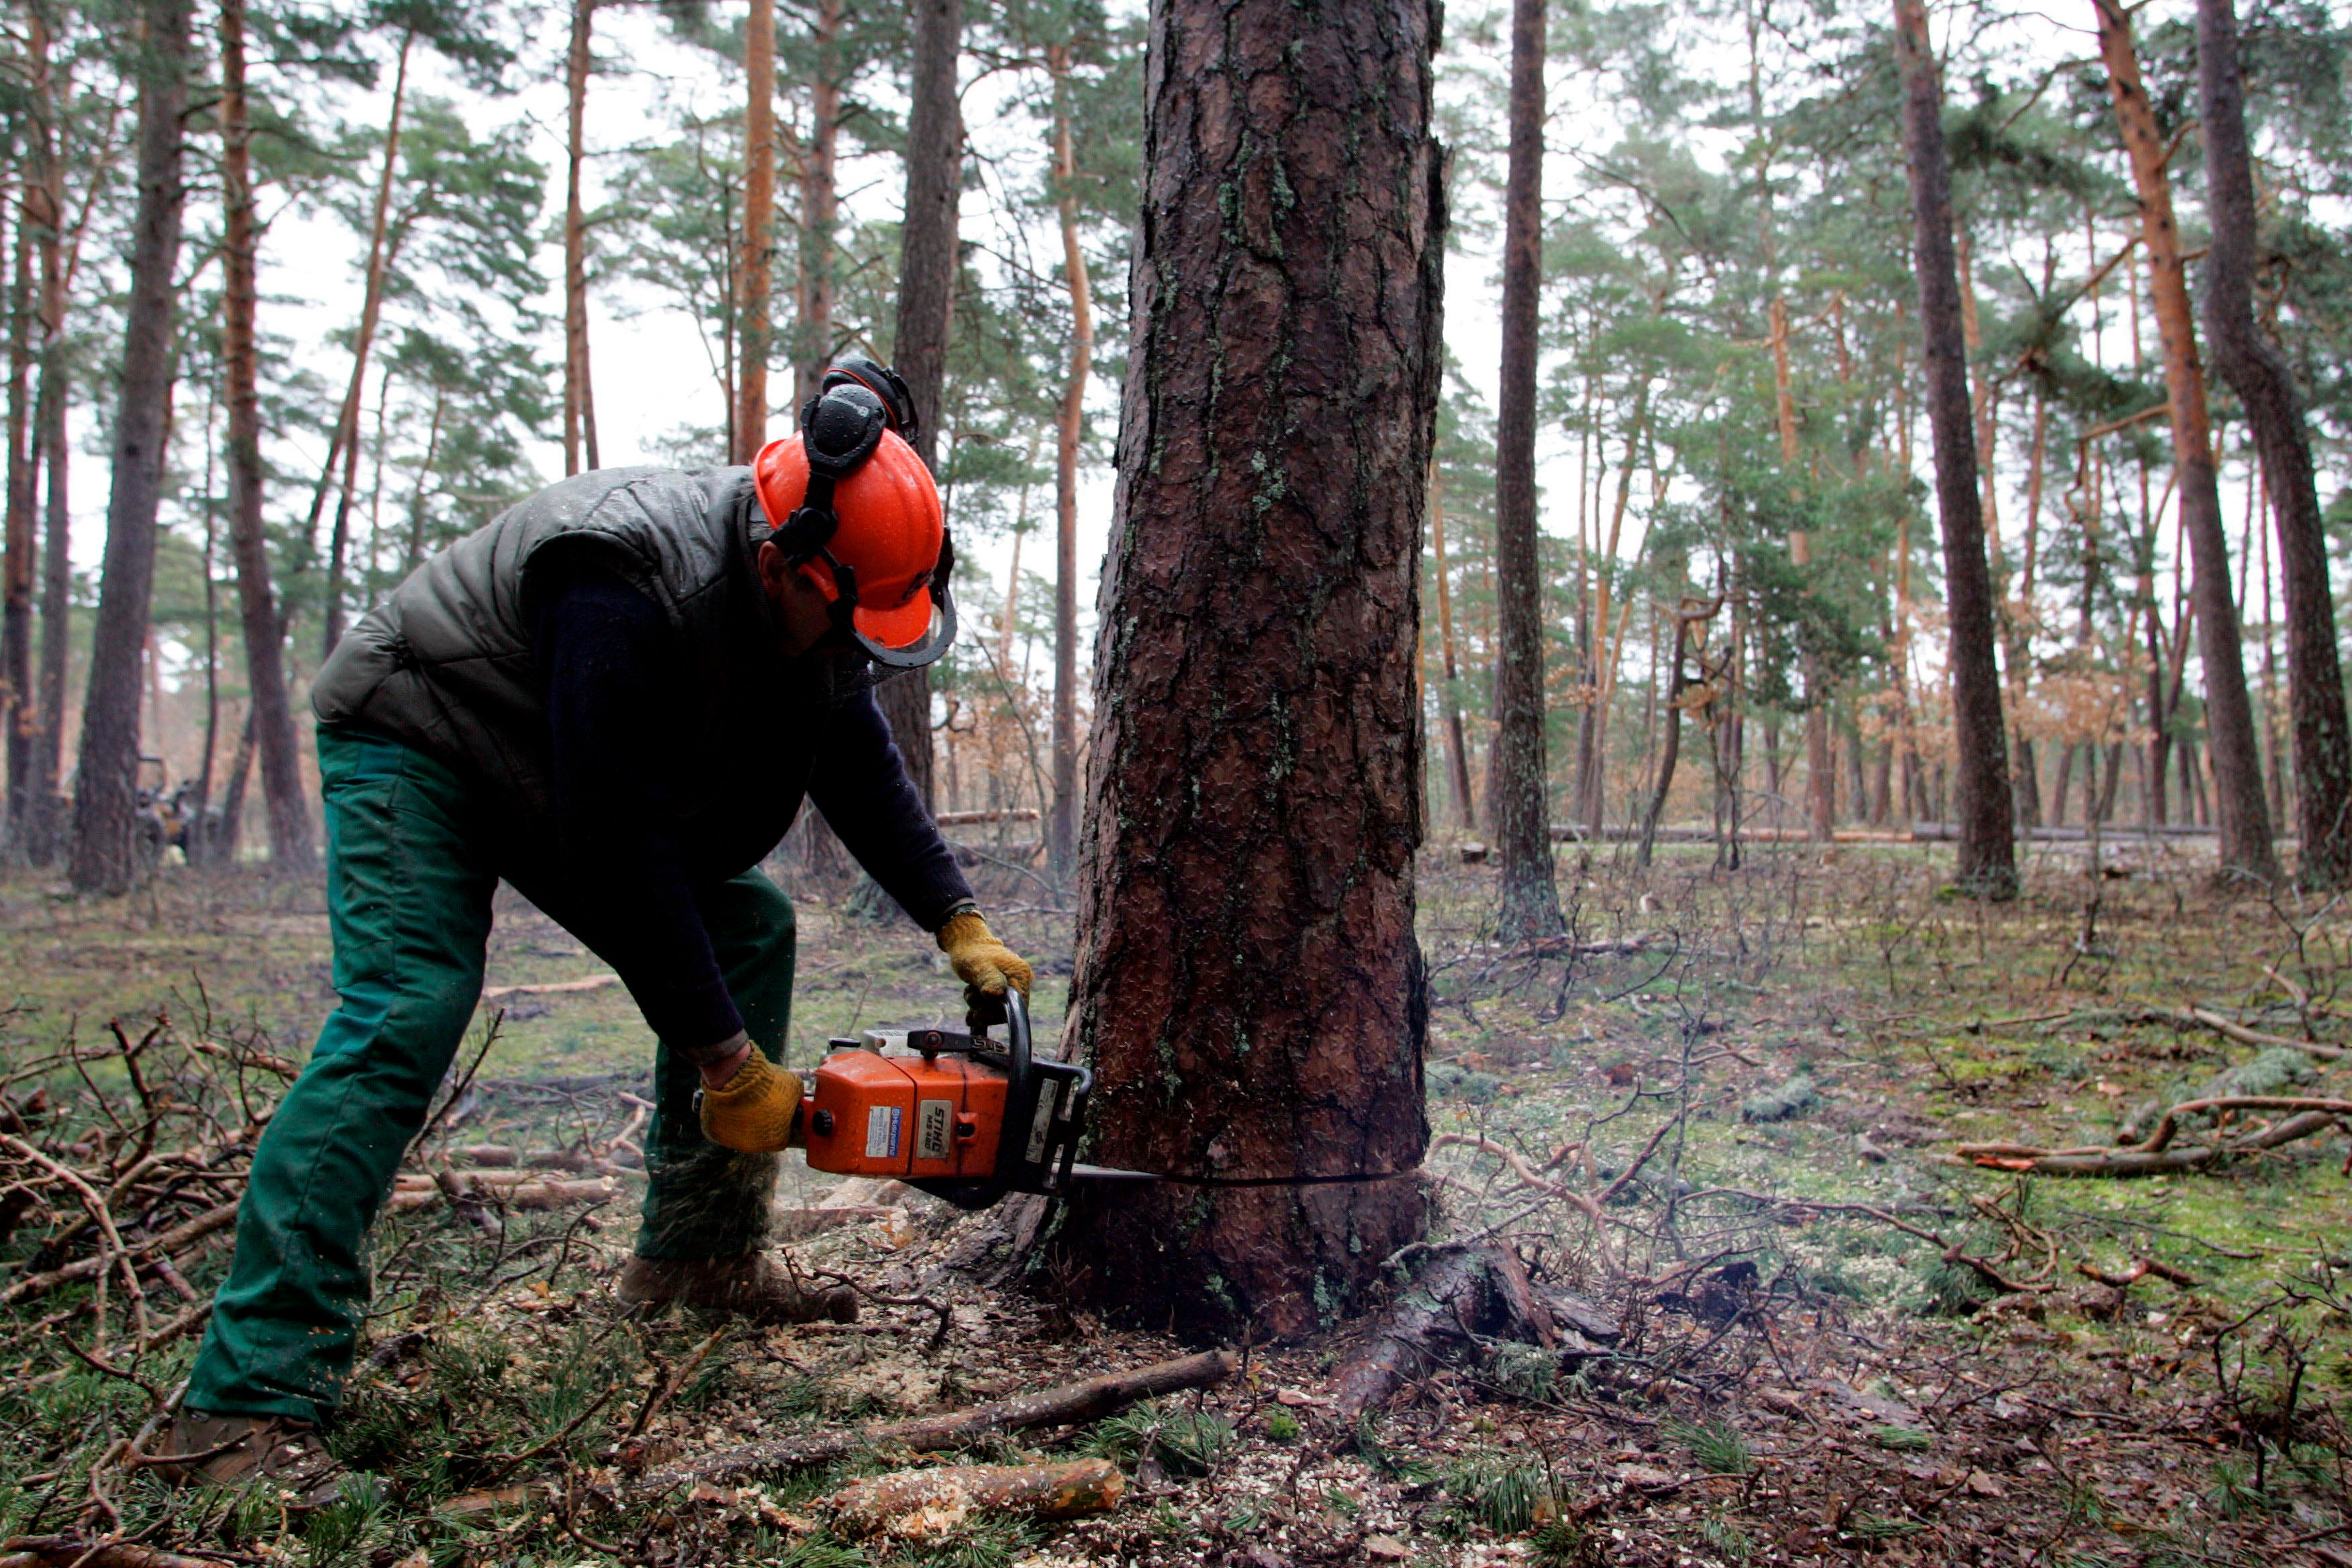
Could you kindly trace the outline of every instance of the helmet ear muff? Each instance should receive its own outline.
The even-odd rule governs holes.
[[[839,528],[833,495],[838,482],[855,473],[873,455],[889,424],[888,407],[871,390],[854,381],[821,393],[803,410],[802,437],[809,467],[807,488],[801,505],[771,536],[794,565],[804,563],[824,550]]]

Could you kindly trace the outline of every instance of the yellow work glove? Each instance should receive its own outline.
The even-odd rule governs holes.
[[[937,933],[938,945],[949,957],[955,972],[967,984],[967,1004],[972,1011],[971,1021],[975,1025],[1002,1018],[1002,1005],[984,1002],[983,998],[1002,998],[1010,985],[1027,996],[1034,984],[1032,967],[998,939],[977,910],[968,910],[952,917]]]
[[[702,1131],[711,1142],[740,1152],[754,1153],[782,1151],[791,1142],[803,1088],[798,1076],[777,1066],[754,1046],[742,1067],[722,1087],[701,1089],[698,1114]]]

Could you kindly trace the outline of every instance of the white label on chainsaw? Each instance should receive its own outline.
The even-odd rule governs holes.
[[[946,1100],[922,1100],[918,1105],[918,1123],[917,1157],[925,1160],[945,1160],[950,1157],[952,1125],[952,1101]]]
[[[1035,1163],[1043,1160],[1062,1093],[1061,1085],[1050,1085],[1041,1089],[1028,1142],[1026,1158],[1029,1163]]]
[[[903,1111],[895,1106],[874,1106],[869,1109],[865,1155],[870,1159],[891,1159],[898,1155],[900,1143]]]

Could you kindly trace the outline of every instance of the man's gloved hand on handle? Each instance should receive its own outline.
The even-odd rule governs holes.
[[[1030,993],[1034,977],[1031,966],[997,938],[977,909],[969,909],[953,915],[937,932],[938,946],[947,954],[956,973],[967,984],[968,1023],[974,1026],[1001,1021],[1004,1016],[1002,999],[1009,987],[1016,988],[1025,996]]]
[[[744,1037],[718,1048],[713,1060],[703,1065],[704,1087],[699,1094],[698,1115],[702,1131],[711,1142],[742,1153],[771,1152],[783,1150],[791,1142],[803,1088],[797,1075],[775,1064]]]

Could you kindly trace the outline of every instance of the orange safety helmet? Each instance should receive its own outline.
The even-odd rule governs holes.
[[[849,358],[831,367],[801,417],[801,432],[766,444],[753,460],[754,485],[773,541],[830,602],[835,625],[879,663],[898,669],[929,664],[946,651],[956,633],[956,615],[950,587],[954,555],[931,473],[904,437],[916,428],[911,398],[896,373],[863,358]]]

